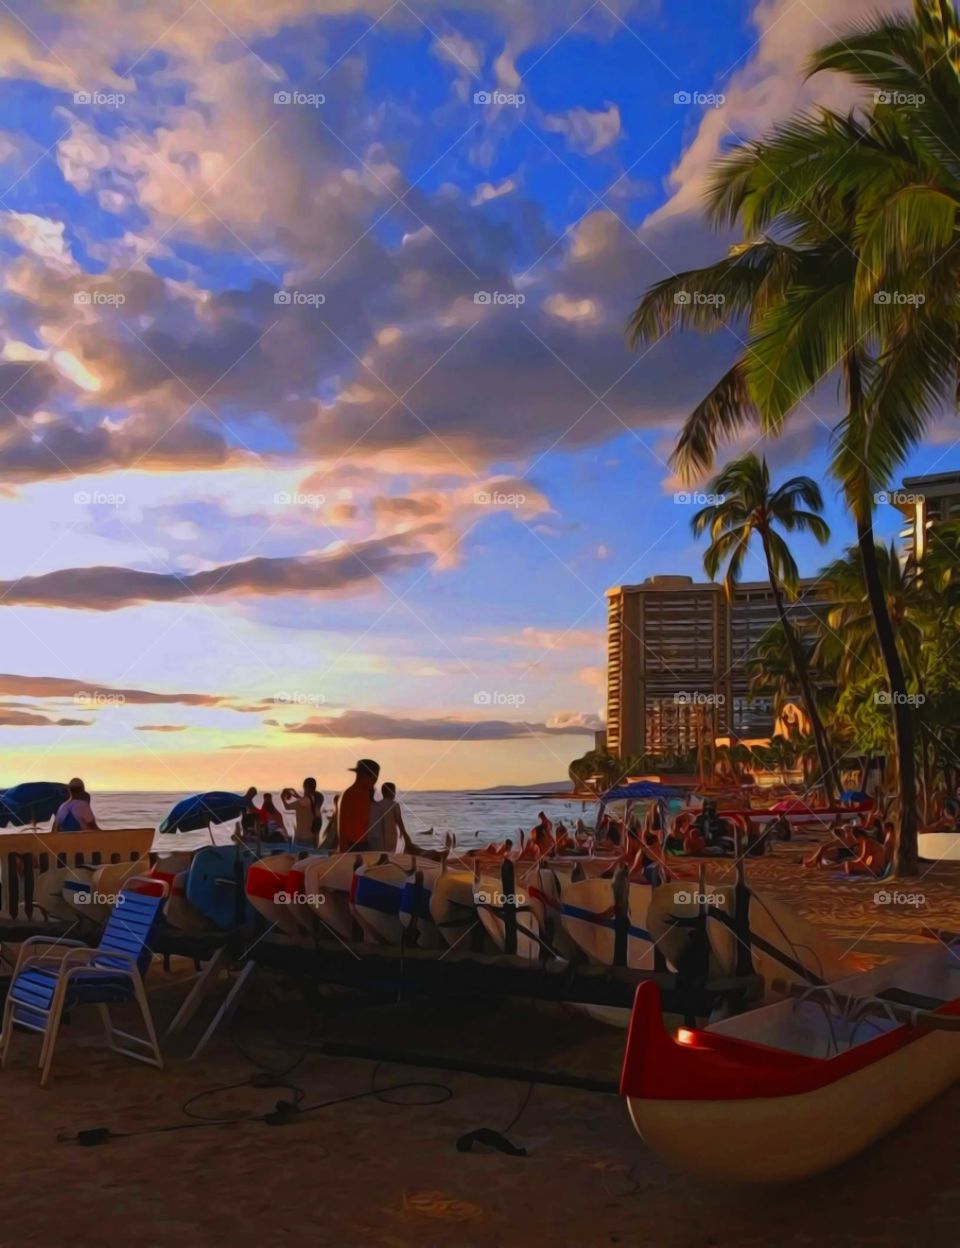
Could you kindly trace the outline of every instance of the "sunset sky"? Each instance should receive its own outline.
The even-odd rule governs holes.
[[[276,787],[315,773],[324,788],[339,787],[357,756],[375,755],[406,790],[555,780],[590,744],[603,715],[605,588],[664,572],[700,573],[700,553],[667,463],[678,423],[738,350],[738,325],[710,339],[675,338],[637,356],[626,349],[624,323],[650,282],[720,255],[727,242],[703,225],[698,202],[716,154],[816,98],[845,106],[835,83],[801,81],[809,50],[876,5],[855,0],[717,0],[691,16],[665,0],[150,0],[12,0],[0,8],[0,319],[0,470],[1,784],[81,773],[92,790]],[[783,442],[765,449],[778,472],[808,471],[823,481],[836,554],[853,534],[823,467],[835,395],[809,395]],[[906,471],[945,471],[958,465],[953,431],[943,425]],[[800,543],[801,566],[812,573],[826,556]],[[891,508],[877,522],[886,537],[900,527]]]

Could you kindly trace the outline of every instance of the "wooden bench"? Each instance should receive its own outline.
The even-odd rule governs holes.
[[[149,855],[155,834],[154,828],[102,829],[78,832],[53,832],[43,827],[0,832],[0,911],[16,921],[22,909],[29,920],[33,916],[35,879],[50,869],[101,865],[126,861],[136,861]]]

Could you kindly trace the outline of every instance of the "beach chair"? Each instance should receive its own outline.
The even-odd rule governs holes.
[[[150,880],[151,894],[133,891],[131,880],[118,899],[95,949],[80,942],[37,937],[29,938],[21,947],[4,1008],[0,1038],[0,1070],[5,1066],[15,1025],[43,1035],[39,1062],[42,1087],[47,1083],[63,1013],[83,1004],[98,1006],[109,1048],[155,1067],[162,1067],[162,1058],[143,983],[153,955],[152,947],[168,889],[164,883]],[[138,1003],[146,1035],[138,1036],[116,1029],[111,1019],[109,1006],[132,1001]],[[47,947],[41,954],[36,948],[41,945]]]

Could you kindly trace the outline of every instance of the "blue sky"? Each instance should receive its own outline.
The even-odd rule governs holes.
[[[0,331],[0,501],[10,537],[0,552],[5,665],[0,711],[6,782],[82,770],[91,787],[226,788],[294,782],[307,771],[334,786],[357,755],[379,754],[407,789],[556,779],[603,721],[604,589],[663,571],[700,575],[700,554],[667,463],[678,423],[733,356],[736,334],[664,342],[641,356],[630,354],[622,331],[633,302],[652,281],[721,254],[699,211],[704,178],[719,152],[814,100],[849,104],[837,83],[803,83],[806,55],[839,27],[835,4],[725,1],[682,13],[652,0],[472,0],[456,5],[427,0],[161,0],[136,12],[122,0],[87,6],[14,2],[0,14]],[[778,473],[808,472],[823,480],[835,554],[853,534],[823,467],[833,399],[816,394],[769,455]],[[912,459],[908,472],[943,471],[958,461],[946,426]],[[801,543],[800,564],[812,572],[827,556]],[[857,0],[844,6],[844,23],[873,9]],[[899,517],[880,513],[879,532],[895,533]]]

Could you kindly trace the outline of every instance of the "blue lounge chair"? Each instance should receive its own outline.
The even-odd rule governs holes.
[[[15,1025],[43,1034],[40,1057],[41,1087],[47,1084],[63,1012],[80,1005],[94,1004],[99,1008],[108,1046],[117,1052],[161,1068],[162,1059],[142,980],[152,961],[152,946],[159,924],[167,889],[156,880],[149,881],[156,891],[149,895],[125,887],[112,911],[97,948],[90,948],[81,942],[32,937],[22,944],[5,1005],[0,1034],[0,1069],[5,1066]],[[147,1036],[134,1036],[114,1027],[108,1006],[134,1000],[139,1006]],[[43,953],[35,952],[37,945],[47,946]]]

